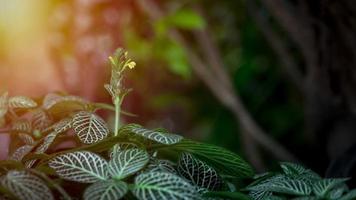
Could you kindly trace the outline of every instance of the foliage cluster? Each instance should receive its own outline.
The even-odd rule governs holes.
[[[111,81],[104,86],[112,97],[113,105],[90,102],[79,97],[57,94],[49,94],[42,99],[35,100],[21,96],[9,97],[5,93],[0,99],[0,113],[6,125],[3,131],[12,135],[14,149],[8,160],[0,162],[0,191],[3,199],[36,199],[40,200],[80,198],[87,199],[137,199],[141,200],[152,199],[277,199],[295,198],[300,199],[337,199],[350,200],[356,197],[355,189],[350,191],[344,183],[347,179],[322,179],[312,171],[291,163],[282,163],[283,174],[269,173],[257,176],[252,184],[245,186],[255,176],[252,167],[235,153],[217,146],[196,142],[171,133],[162,128],[150,130],[136,124],[121,125],[120,114],[130,114],[121,110],[121,105],[125,96],[129,91],[123,87],[122,81],[125,70],[135,68],[135,62],[128,58],[127,52],[120,49],[109,60],[112,70]],[[115,111],[115,122],[113,130],[96,112],[101,109]],[[74,147],[68,146],[69,142],[75,143]]]

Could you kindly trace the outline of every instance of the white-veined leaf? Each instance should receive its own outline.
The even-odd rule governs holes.
[[[108,164],[107,161],[98,155],[87,151],[79,151],[77,152],[69,153],[60,155],[56,157],[49,162],[49,166],[55,170],[60,177],[67,180],[85,183],[91,183],[99,181],[106,180],[108,176],[107,169]]]
[[[347,178],[337,178],[333,179],[324,179],[320,180],[313,184],[313,192],[319,197],[325,197],[326,194],[331,190],[338,186],[339,186],[349,179]]]
[[[356,199],[356,189],[354,189],[350,191],[346,194],[342,196],[339,200],[352,200]]]
[[[348,191],[348,188],[346,184],[340,184],[340,185],[333,189],[326,195],[328,199],[336,200],[341,198],[341,197],[344,193],[344,192]]]
[[[73,120],[73,127],[75,132],[81,141],[86,144],[90,144],[95,143],[107,137],[109,130],[106,123],[103,119],[96,115],[96,114],[84,111],[82,111],[74,115]]]
[[[148,162],[149,161],[149,157],[148,153],[144,150],[136,148],[124,150],[117,152],[115,156],[110,160],[109,165],[109,173],[113,178],[118,179],[122,179],[137,172],[143,168]]]
[[[19,133],[18,136],[21,141],[28,145],[34,145],[35,143],[35,141],[31,135],[24,133]]]
[[[128,142],[122,142],[124,143],[119,143],[115,144],[109,152],[109,158],[112,159],[114,157],[116,157],[118,153],[124,150],[130,149],[133,148],[138,148],[138,146],[136,144]]]
[[[168,145],[176,144],[177,143],[183,139],[183,137],[179,135],[162,132],[161,131],[149,130],[144,128],[139,125],[135,124],[131,124],[126,126],[121,130],[125,132],[127,131],[143,137],[147,139],[152,140],[156,142]]]
[[[188,182],[182,178],[176,175],[164,172],[147,172],[149,173],[144,173],[140,175],[135,178],[135,184],[132,189],[133,194],[140,200],[190,200],[199,199],[199,195],[195,189],[195,187]]]
[[[18,171],[12,170],[14,171],[9,171],[1,180],[1,185],[11,192],[14,195],[19,199],[22,200],[53,200],[54,198],[50,190],[42,180],[36,176],[29,173],[30,172],[22,171]]]
[[[267,179],[263,181],[259,184],[247,187],[247,190],[252,191],[260,191],[273,192],[286,194],[295,195],[310,195],[312,188],[306,183],[300,180],[292,179],[283,175],[277,175],[275,176]]]
[[[11,108],[33,108],[37,106],[37,103],[28,97],[24,96],[13,96],[15,97],[10,97],[8,101],[8,106]]]
[[[321,180],[321,177],[310,169],[307,169],[302,166],[298,164],[286,162],[282,162],[281,165],[281,167],[283,171],[287,176],[307,182],[308,184],[312,184],[317,181]]]
[[[29,120],[25,119],[21,119],[17,121],[15,121],[12,125],[12,130],[20,132],[25,132],[30,133],[32,130],[31,122]]]
[[[15,150],[15,151],[9,158],[9,160],[21,161],[25,155],[26,155],[31,152],[31,150],[35,147],[32,145],[25,145],[23,146],[22,146]]]
[[[46,137],[45,136],[42,143],[35,149],[34,153],[41,154],[41,153],[45,153],[49,148],[54,141],[58,135],[60,133],[55,132],[51,132],[53,133],[49,133]],[[26,167],[28,168],[32,167],[36,160],[31,160],[26,162]]]
[[[42,105],[41,107],[47,110],[52,106],[53,106],[54,103],[53,102],[59,101],[57,100],[63,97],[55,93],[48,93],[43,99]]]
[[[8,110],[8,92],[6,92],[0,96],[0,118],[4,117]]]
[[[36,109],[38,110],[34,111],[32,119],[32,127],[37,130],[42,131],[49,127],[51,125],[52,121],[49,117],[47,113],[44,110],[40,109]]]
[[[151,159],[147,167],[146,166],[146,171],[153,172],[166,172],[174,174],[177,174],[177,172],[175,168],[175,163],[169,160],[157,159],[153,158],[155,159]]]
[[[48,150],[50,146],[54,141],[58,135],[60,133],[55,132],[51,132],[53,133],[50,133],[44,138],[42,143],[36,148],[35,153],[44,153]]]
[[[55,106],[57,104],[65,102],[68,102],[80,104],[82,105],[87,104],[87,101],[80,97],[76,96],[62,96],[55,94],[48,94],[45,98],[43,102],[43,103],[42,107],[47,110],[49,110]]]
[[[216,171],[216,170],[211,167],[205,163],[193,157],[191,154],[187,153],[183,153],[180,158],[178,164],[178,170],[179,174],[187,179],[200,188],[204,188],[209,190],[212,191],[221,189],[223,182],[221,178]]]
[[[111,180],[107,180],[109,181],[100,181],[95,183],[91,185],[87,188],[86,189],[83,196],[84,200],[118,200],[122,198],[127,192],[128,191],[128,187],[126,183],[121,181]]]
[[[214,145],[195,142],[193,141],[185,139],[169,148],[173,150],[180,152],[187,152],[192,154],[198,158],[202,160],[223,174],[238,177],[252,177],[254,174],[252,167],[244,160],[236,154],[228,150]]]
[[[54,132],[55,131],[59,133],[65,132],[66,131],[70,129],[71,127],[72,129],[72,119],[70,118],[65,118],[61,120],[53,125]]]
[[[272,192],[266,191],[251,191],[250,190],[249,195],[253,200],[265,200],[272,196]]]

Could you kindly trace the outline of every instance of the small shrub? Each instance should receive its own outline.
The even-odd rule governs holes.
[[[125,51],[120,49],[109,59],[112,71],[111,80],[105,87],[111,96],[113,105],[88,101],[79,97],[51,93],[40,99],[33,100],[22,96],[9,97],[6,92],[0,99],[0,116],[6,124],[5,132],[12,135],[14,150],[7,161],[0,161],[0,190],[2,199],[41,200],[82,198],[95,200],[140,199],[138,200],[205,199],[340,199],[346,200],[353,199],[356,195],[354,190],[349,191],[345,183],[346,179],[323,179],[313,172],[298,165],[289,163],[282,163],[283,173],[269,173],[255,177],[252,167],[239,156],[221,147],[189,140],[160,128],[152,130],[147,129],[137,124],[120,124],[120,114],[130,114],[121,110],[121,105],[125,97],[130,92],[122,84],[124,72],[135,67],[135,63],[130,59]],[[101,108],[115,112],[115,122],[113,131],[97,113]],[[254,178],[254,182],[244,189],[243,183]],[[72,148],[62,144],[69,141],[76,143]]]

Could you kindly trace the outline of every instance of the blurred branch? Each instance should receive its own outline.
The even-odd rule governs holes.
[[[290,77],[292,81],[297,87],[301,93],[305,92],[304,78],[293,58],[284,44],[281,38],[272,30],[271,25],[268,21],[262,14],[257,7],[253,1],[247,1],[248,11],[252,18],[253,18],[264,35],[266,39],[269,44],[274,50],[280,60],[286,74]]]
[[[290,7],[287,1],[281,0],[261,0],[261,3],[267,8],[277,21],[287,32],[291,38],[297,45],[300,49],[303,55],[308,66],[310,71],[312,71],[316,64],[316,58],[314,42],[311,28],[308,23],[302,20],[303,18],[296,15]]]
[[[257,124],[244,106],[238,94],[234,90],[229,76],[225,70],[218,49],[214,44],[206,29],[194,33],[195,37],[203,50],[206,59],[208,63],[206,63],[196,54],[177,30],[173,29],[169,32],[169,37],[170,37],[180,43],[185,49],[194,71],[197,75],[208,87],[216,97],[225,106],[232,111],[241,126],[243,131],[244,141],[250,141],[249,137],[259,144],[280,160],[285,160],[294,161],[297,159],[283,147],[266,134]],[[156,20],[162,17],[163,14],[159,7],[153,2],[149,0],[138,0],[141,9],[145,11],[152,20]],[[253,143],[249,144],[245,144],[245,147],[249,147],[246,152],[248,155],[250,160],[256,167],[261,169],[262,165],[261,159],[256,159],[259,154],[255,148],[252,151]]]

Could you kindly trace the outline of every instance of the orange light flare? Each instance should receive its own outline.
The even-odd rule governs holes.
[[[54,72],[53,67],[48,55],[48,48],[47,43],[48,33],[45,26],[47,22],[46,11],[49,6],[48,1],[34,0],[0,0],[0,87],[0,91],[3,92],[7,90],[13,95],[17,94],[33,96],[43,95],[46,91],[59,90],[62,88],[60,83]]]
[[[63,91],[95,101],[112,101],[103,88],[103,84],[109,80],[109,69],[106,62],[107,58],[118,47],[123,45],[121,31],[130,14],[131,1],[111,0],[76,0],[64,1],[22,0],[0,0],[0,94],[8,90],[10,96],[19,95],[25,95],[33,98],[43,96],[50,92]],[[7,153],[8,139],[5,134],[0,134],[0,161]]]

